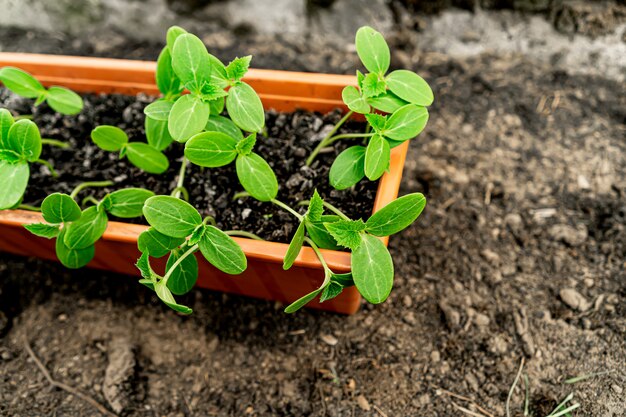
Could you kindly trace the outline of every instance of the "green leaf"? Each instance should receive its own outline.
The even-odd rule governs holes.
[[[204,129],[208,132],[214,131],[223,133],[239,141],[244,138],[242,131],[237,127],[233,121],[225,117],[217,115],[211,115]]]
[[[379,179],[389,167],[390,159],[390,145],[381,135],[375,134],[370,140],[366,150],[365,161],[365,173],[368,179],[373,181]]]
[[[362,84],[363,86],[363,93],[364,97],[376,97],[386,92],[386,84],[383,78],[382,80],[377,73],[370,73],[365,76]]]
[[[150,256],[157,258],[163,257],[171,251],[182,244],[185,240],[185,238],[176,238],[168,236],[159,232],[152,227],[141,233],[138,238],[138,247],[141,252],[148,252]]]
[[[13,117],[10,111],[4,108],[0,108],[0,149],[6,149],[8,145],[8,135],[10,128],[14,123]]]
[[[343,220],[344,219],[329,223],[324,223],[324,225],[328,231],[335,239],[339,245],[349,248],[353,251],[358,248],[361,242],[361,237],[362,233],[365,229],[365,223],[361,220]]]
[[[34,223],[30,224],[23,225],[28,231],[37,236],[49,239],[54,238],[58,236],[60,232],[60,225],[51,225],[43,223]]]
[[[357,31],[355,40],[357,53],[364,66],[371,72],[383,74],[388,70],[390,63],[390,53],[389,48],[382,34],[370,27],[364,26]]]
[[[343,290],[343,286],[335,281],[331,281],[324,289],[320,297],[320,303],[334,298],[338,296]]]
[[[188,315],[194,311],[192,309],[186,306],[178,304],[173,297],[172,293],[166,285],[161,281],[154,284],[154,289],[157,295],[167,306],[176,311],[180,313]]]
[[[174,104],[171,110],[168,121],[168,128],[171,135],[174,139],[180,142],[184,142],[194,135],[202,131],[206,124],[210,113],[210,108],[209,104],[204,102],[197,98],[191,95],[182,95]]]
[[[215,85],[211,84],[205,84],[201,90],[201,92],[199,96],[203,101],[208,102],[217,100],[222,99],[229,94],[221,88]],[[223,110],[223,106],[220,104],[217,105],[222,108],[215,114],[219,114]],[[212,106],[209,104],[210,108]]]
[[[40,156],[42,148],[41,138],[39,130],[36,124],[30,120],[22,119],[14,123],[9,130],[7,144],[7,148],[15,152],[23,158],[31,162],[36,161]]]
[[[348,108],[354,112],[358,113],[363,114],[369,113],[370,107],[365,98],[363,98],[357,88],[353,86],[346,86],[342,91],[342,99]]]
[[[0,149],[0,160],[3,160],[10,163],[16,163],[21,161],[22,157],[15,152],[15,151],[3,149]]]
[[[388,90],[386,93],[381,95],[377,97],[372,97],[367,99],[367,103],[376,109],[383,112],[388,113],[392,113],[409,103],[403,100]]]
[[[189,161],[196,165],[204,167],[220,167],[231,163],[237,155],[236,147],[238,142],[231,137],[223,133],[217,132],[204,132],[198,134],[193,137],[186,143],[184,152]]]
[[[223,97],[212,100],[209,101],[210,113],[212,115],[219,115],[224,110],[225,104],[225,99],[226,98]],[[207,124],[209,123],[208,121]]]
[[[124,131],[118,127],[106,125],[101,125],[92,130],[91,137],[95,144],[103,150],[113,152],[121,150],[124,145],[128,142],[128,137]]]
[[[241,58],[237,57],[226,66],[226,73],[228,78],[233,81],[240,81],[248,70],[252,56],[248,55]]]
[[[166,37],[166,46],[169,50],[171,54],[172,49],[173,50],[175,42],[180,35],[187,34],[188,32],[184,29],[178,26],[174,25],[167,30]]]
[[[320,248],[326,249],[337,250],[341,248],[333,236],[328,231],[323,223],[332,223],[340,220],[340,217],[335,215],[322,215],[320,221],[312,221],[308,219],[305,222],[308,235]]]
[[[340,190],[346,189],[358,183],[365,175],[364,168],[364,163],[366,148],[362,146],[353,146],[340,153],[333,163],[329,173],[329,179],[330,183],[335,189]]]
[[[210,83],[211,73],[211,65],[208,52],[202,41],[196,36],[192,34],[186,33],[178,36],[175,42],[171,53],[172,57],[172,66],[177,76],[188,89],[195,93],[199,93],[204,85]]]
[[[216,57],[210,54],[209,55],[209,59],[211,63],[212,68],[211,75],[211,83],[216,86],[220,88],[226,88],[230,83],[227,76],[226,71],[225,65]]]
[[[424,129],[428,120],[428,110],[424,107],[412,104],[407,105],[402,107],[395,112],[388,118],[384,131],[385,136],[398,141],[403,141],[414,138],[416,136]]]
[[[312,222],[317,222],[321,220],[323,214],[324,208],[324,204],[322,199],[315,188],[313,195],[310,200],[306,216]]]
[[[256,133],[249,134],[245,139],[239,141],[236,146],[236,150],[238,154],[245,155],[249,155],[252,151],[256,143],[256,137],[257,137]]]
[[[170,113],[174,104],[170,101],[159,99],[147,105],[144,109],[144,114],[149,118],[154,120],[163,121],[167,121]]]
[[[363,82],[365,78],[365,76],[361,71],[357,69],[356,72],[357,84],[360,89],[362,89],[363,85]]]
[[[78,249],[72,249],[65,244],[65,239],[69,230],[64,228],[60,230],[60,232],[56,240],[55,246],[57,258],[66,267],[72,269],[78,269],[88,264],[93,258],[95,254],[95,249],[94,245],[90,245],[84,248]]]
[[[157,86],[159,90],[164,96],[169,97],[182,93],[183,87],[180,80],[175,73],[172,66],[172,59],[170,50],[168,46],[165,46],[158,57],[155,77]]]
[[[367,121],[373,129],[376,132],[380,133],[385,127],[387,121],[387,117],[377,114],[366,114],[365,117]]]
[[[365,299],[373,304],[377,304],[386,300],[390,293],[393,285],[394,273],[394,268],[391,256],[383,243],[377,238],[371,235],[363,234],[361,244],[352,253],[351,265],[354,282],[358,290]]]
[[[166,156],[161,152],[147,143],[139,142],[131,142],[126,147],[126,154],[131,163],[147,173],[160,174],[166,171],[169,166],[169,162]]]
[[[64,245],[71,249],[84,249],[96,243],[104,233],[107,227],[108,219],[105,211],[93,206],[84,210],[80,218],[67,226],[64,238]]]
[[[157,150],[162,151],[166,149],[173,141],[173,139],[169,132],[168,127],[168,121],[160,121],[145,117],[145,127],[147,143],[152,146]]]
[[[283,260],[283,269],[286,270],[290,269],[298,255],[299,254],[304,242],[305,232],[305,222],[301,221],[288,247],[288,249]]]
[[[204,257],[214,266],[218,269],[228,274],[241,274],[247,267],[247,260],[243,251],[239,245],[229,236],[220,230],[213,226],[207,225],[203,236],[199,243],[199,247]]]
[[[52,109],[59,113],[67,115],[76,115],[83,109],[83,101],[80,95],[71,90],[64,87],[57,86],[53,86],[48,89],[47,97],[46,100]]]
[[[226,106],[229,116],[236,125],[243,130],[249,132],[261,132],[265,124],[265,116],[263,106],[259,97],[252,87],[244,82],[239,82],[238,84],[230,88],[228,97],[226,100]]]
[[[422,106],[429,106],[433,103],[434,97],[432,90],[426,81],[416,73],[406,70],[396,70],[391,72],[386,79],[387,85],[392,92],[400,98],[410,103]]]
[[[20,202],[25,191],[28,183],[30,173],[28,163],[24,162],[11,163],[0,159],[0,179],[2,179],[2,191],[0,194],[0,210],[9,209],[13,207]]]
[[[111,204],[107,211],[112,215],[121,218],[130,218],[142,216],[142,211],[145,201],[155,194],[151,191],[139,188],[127,188],[112,192],[108,195]]]
[[[46,89],[30,74],[18,68],[12,67],[4,67],[0,69],[0,80],[11,91],[23,97],[30,98],[36,98],[46,93]]]
[[[197,226],[191,234],[187,242],[187,245],[192,246],[199,243],[200,240],[206,231],[206,225],[204,224],[200,224],[202,225]]]
[[[192,289],[196,282],[198,277],[198,262],[196,257],[192,254],[185,257],[177,267],[172,272],[167,282],[167,286],[174,295],[182,295],[187,293]],[[167,261],[166,270],[168,273],[175,263],[185,251],[183,250],[173,250]]]
[[[399,232],[407,227],[417,219],[423,210],[426,204],[426,199],[422,193],[412,193],[399,198],[393,201],[372,215],[366,222],[366,231],[376,236],[388,236]]]
[[[294,313],[299,310],[307,304],[318,296],[323,290],[323,288],[319,288],[295,301],[291,304],[285,308],[284,312],[288,314]]]
[[[141,257],[136,261],[136,266],[139,270],[142,277],[146,280],[140,280],[144,285],[148,283],[141,281],[147,281],[153,284],[157,277],[150,265],[149,260],[149,256],[147,252],[142,252]],[[154,289],[152,285],[151,289]]]
[[[155,229],[162,234],[176,238],[185,238],[191,234],[196,227],[202,223],[202,218],[196,209],[188,203],[180,199],[169,196],[155,196],[146,200],[143,209],[143,213],[148,223]]]
[[[244,188],[251,196],[260,201],[270,201],[276,197],[278,190],[278,185],[276,177],[272,169],[264,159],[256,153],[253,152],[248,155],[238,155],[236,162],[236,169],[238,178],[241,184]]]
[[[340,284],[345,288],[346,287],[353,286],[354,284],[353,278],[351,272],[347,273],[339,274],[332,273],[334,274],[331,274],[331,281],[334,281]]]
[[[77,203],[68,194],[58,193],[53,193],[46,197],[41,204],[41,211],[44,219],[49,223],[56,224],[77,221],[81,216],[81,210]]]

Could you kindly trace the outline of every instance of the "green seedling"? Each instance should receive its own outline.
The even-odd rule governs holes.
[[[127,157],[131,163],[143,171],[154,174],[160,174],[166,171],[169,166],[169,162],[167,158],[163,153],[153,146],[149,144],[141,142],[130,142],[126,133],[121,129],[114,126],[102,125],[95,128],[91,133],[91,137],[94,143],[103,150],[113,152],[119,152],[121,158]]]
[[[333,128],[311,153],[306,162],[310,166],[320,150],[341,139],[354,139],[367,140],[367,145],[349,147],[336,158],[329,174],[330,185],[339,190],[349,188],[366,177],[370,180],[377,180],[389,169],[391,149],[417,136],[424,128],[428,120],[428,112],[426,107],[432,104],[434,97],[432,91],[424,79],[415,73],[407,70],[396,70],[389,73],[390,57],[389,47],[381,34],[368,26],[358,29],[356,36],[356,45],[357,53],[363,65],[370,73],[364,74],[357,70],[357,86],[346,86],[342,93],[342,98],[349,111]],[[364,114],[368,126],[365,133],[337,134],[338,129],[355,113]]]
[[[69,115],[79,114],[83,107],[83,100],[78,94],[64,87],[56,86],[52,86],[47,89],[35,78],[30,74],[18,68],[12,67],[4,67],[0,69],[0,81],[10,90],[16,94],[26,98],[36,99],[35,105],[39,105],[45,101],[54,110],[62,114]]]

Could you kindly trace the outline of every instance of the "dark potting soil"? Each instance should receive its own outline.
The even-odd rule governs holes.
[[[117,126],[124,130],[132,141],[145,141],[143,108],[154,99],[143,94],[136,97],[119,95],[83,95],[85,106],[78,116],[62,116],[44,104],[34,108],[33,100],[23,99],[2,88],[0,92],[0,105],[20,114],[33,114],[33,120],[39,126],[42,137],[60,140],[72,144],[68,149],[45,145],[41,157],[52,163],[59,175],[55,178],[45,166],[31,163],[31,176],[24,200],[28,204],[37,205],[52,192],[70,193],[77,184],[87,181],[111,180],[116,184],[112,187],[87,189],[78,196],[84,198],[90,195],[99,199],[109,192],[128,187],[142,187],[153,191],[157,194],[170,194],[176,183],[183,153],[183,144],[174,143],[165,151],[170,161],[170,168],[162,175],[147,174],[129,163],[127,159],[120,160],[118,153],[104,151],[93,144],[89,134],[96,126],[107,124]],[[340,191],[333,189],[328,182],[329,169],[336,155],[351,144],[338,142],[334,152],[319,155],[310,168],[304,162],[311,151],[341,117],[339,109],[325,115],[303,111],[280,113],[270,110],[265,114],[268,137],[258,136],[255,151],[266,159],[273,169],[279,181],[278,199],[294,207],[299,201],[308,200],[316,187],[321,196],[353,218],[366,218],[371,212],[378,182],[363,181],[351,189]],[[238,181],[234,163],[218,169],[208,169],[189,165],[184,182],[189,194],[189,202],[197,208],[202,215],[212,215],[223,230],[246,230],[271,241],[288,242],[296,226],[294,217],[273,205],[248,198],[233,200],[233,194],[243,190]],[[363,131],[363,123],[351,122],[340,130],[345,133]],[[144,218],[121,220],[134,223],[145,223]],[[307,208],[299,207],[303,213]]]

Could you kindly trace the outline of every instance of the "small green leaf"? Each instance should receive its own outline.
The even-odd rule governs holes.
[[[368,179],[372,181],[379,179],[382,176],[389,166],[390,160],[390,144],[381,136],[376,133],[370,140],[366,150],[365,161],[365,173]]]
[[[159,99],[147,105],[144,109],[144,113],[148,118],[160,121],[167,121],[170,113],[174,104],[170,101]]]
[[[145,172],[155,174],[160,174],[166,171],[169,166],[169,162],[166,156],[161,152],[147,143],[139,142],[131,142],[126,147],[126,155],[131,163]]]
[[[196,282],[198,277],[198,261],[194,254],[186,256],[171,274],[167,282],[167,286],[174,295],[182,295],[188,293],[192,289]],[[168,273],[175,263],[185,251],[183,250],[173,250],[168,259],[166,267]]]
[[[324,204],[322,199],[315,188],[313,195],[310,200],[306,216],[312,222],[317,222],[321,220],[323,214],[324,208]]]
[[[209,101],[210,113],[212,115],[218,115],[222,113],[224,109],[225,105],[225,99],[226,98],[223,97],[212,100]],[[209,123],[208,121],[207,124]]]
[[[118,127],[106,125],[101,125],[92,130],[91,137],[95,144],[103,150],[113,152],[121,150],[124,145],[128,142],[128,137],[124,131]]]
[[[205,129],[208,132],[220,132],[225,134],[239,141],[244,138],[242,131],[237,127],[233,121],[225,117],[217,115],[213,115],[213,112],[206,124]]]
[[[252,151],[256,143],[256,133],[253,133],[249,135],[244,139],[239,141],[236,146],[237,153],[241,154],[242,155],[249,155]]]
[[[343,290],[343,286],[335,281],[331,281],[324,289],[320,297],[320,303],[334,298],[338,296]]]
[[[28,231],[37,236],[49,239],[54,238],[58,236],[60,232],[60,225],[51,225],[43,223],[34,223],[30,224],[23,225]]]
[[[83,210],[81,217],[77,220],[69,224],[66,229],[67,231],[64,236],[64,245],[71,249],[84,249],[96,243],[104,233],[107,227],[108,219],[105,211],[93,206]]]
[[[142,211],[145,201],[155,194],[151,191],[139,188],[127,188],[112,192],[108,196],[110,200],[110,207],[106,210],[112,215],[121,218],[130,218],[142,216]]]
[[[36,98],[46,93],[46,89],[30,74],[18,68],[12,67],[4,67],[0,69],[0,80],[11,91],[23,97],[30,98]]]
[[[169,132],[168,127],[168,121],[160,121],[145,117],[145,127],[147,143],[152,146],[157,150],[162,151],[166,149],[173,141],[173,139]]]
[[[191,234],[188,239],[187,244],[190,246],[192,246],[199,243],[200,240],[206,231],[206,225],[204,224],[200,224],[202,225],[197,226]]]
[[[165,235],[159,232],[152,227],[141,233],[138,238],[138,247],[141,252],[148,252],[150,256],[157,258],[163,257],[171,251],[182,244],[185,240],[185,238],[176,238]]]
[[[353,251],[358,248],[361,242],[361,232],[365,230],[365,223],[361,220],[340,220],[330,223],[324,223],[324,225],[329,232],[336,240],[339,245],[349,248]]]
[[[202,218],[196,209],[188,203],[175,197],[167,196],[155,196],[146,200],[143,209],[143,213],[148,223],[155,229],[162,234],[176,238],[185,238],[191,234],[196,227],[202,223]]]
[[[260,201],[270,201],[276,197],[278,190],[278,185],[276,177],[272,169],[264,159],[256,153],[253,152],[248,155],[239,155],[236,160],[236,169],[238,178],[241,184],[244,188],[251,196]]]
[[[24,162],[11,163],[0,159],[0,179],[2,179],[2,191],[0,194],[0,210],[9,209],[13,207],[20,202],[25,191],[28,183],[30,173],[28,163]]]
[[[240,81],[248,70],[252,56],[248,55],[240,58],[236,58],[232,61],[226,67],[226,73],[228,78],[233,81]]]
[[[378,74],[374,73],[369,73],[364,79],[362,85],[363,97],[377,97],[386,92],[386,84],[384,80],[380,78]]]
[[[171,53],[172,57],[172,66],[177,76],[188,89],[195,93],[199,93],[203,86],[210,83],[211,73],[211,66],[207,49],[201,40],[193,34],[186,33],[178,36],[175,42]]]
[[[156,75],[155,73],[157,87],[164,96],[169,97],[174,96],[181,93],[183,89],[180,79],[176,75],[173,69],[172,64],[171,53],[169,47],[165,46],[158,57],[157,64]]]
[[[383,112],[388,113],[392,113],[396,111],[400,108],[410,103],[406,102],[408,101],[403,100],[388,90],[386,93],[381,95],[377,97],[372,97],[367,99],[367,103],[376,109]]]
[[[418,135],[424,128],[428,120],[428,110],[424,107],[412,104],[407,105],[402,107],[395,112],[388,118],[384,131],[384,135],[394,140],[403,141],[411,139]]]
[[[226,100],[226,106],[229,116],[236,125],[243,130],[249,132],[261,132],[265,124],[265,116],[263,106],[259,97],[252,87],[244,82],[239,82],[238,84],[230,88],[228,97]]]
[[[334,274],[331,274],[331,281],[333,281],[337,282],[343,286],[344,288],[346,287],[353,286],[354,284],[353,278],[351,272],[347,273],[339,274],[332,273]]]
[[[15,152],[23,158],[31,162],[33,162],[40,158],[42,147],[41,138],[39,130],[36,124],[30,120],[22,119],[14,123],[9,130],[7,144],[7,149]]]
[[[181,97],[175,102],[171,110],[168,120],[168,127],[170,135],[177,141],[184,142],[196,134],[201,132],[205,126],[209,117],[210,112],[210,108],[209,104],[204,102],[197,98],[189,94]]]
[[[78,249],[72,249],[65,244],[65,237],[67,236],[68,230],[64,228],[60,230],[60,232],[56,240],[55,248],[57,257],[64,266],[71,269],[77,269],[87,265],[93,258],[95,254],[95,249],[94,245],[90,245],[84,248]]]
[[[370,27],[364,26],[359,29],[356,34],[356,47],[357,53],[363,64],[370,72],[384,74],[388,70],[390,63],[390,53],[389,48],[382,34]]]
[[[387,117],[377,114],[366,114],[365,117],[367,121],[373,129],[376,132],[380,133],[385,127],[387,121]]]
[[[205,84],[202,88],[200,92],[199,96],[203,101],[208,102],[217,100],[222,99],[229,94],[221,88],[212,84]],[[222,108],[217,114],[223,110],[223,106]],[[212,106],[209,104],[210,108]]]
[[[423,210],[426,204],[426,198],[420,193],[412,193],[399,198],[393,201],[372,215],[366,222],[366,231],[376,236],[388,236],[399,232],[407,227],[417,219]]]
[[[144,285],[149,282],[153,284],[156,280],[157,276],[152,269],[149,262],[149,254],[146,252],[142,252],[141,256],[137,261],[135,265],[139,270],[142,277],[148,282],[142,282],[145,280],[140,280]],[[155,289],[152,286],[151,289]]]
[[[290,269],[298,255],[299,254],[304,242],[305,232],[305,222],[301,221],[288,247],[287,251],[283,260],[283,269],[286,270]]]
[[[228,274],[241,274],[247,267],[247,260],[243,251],[239,245],[229,236],[220,230],[213,226],[207,224],[205,232],[199,243],[199,247],[204,257],[214,266],[218,269]]]
[[[305,222],[308,235],[320,248],[326,249],[337,250],[341,248],[333,236],[328,231],[323,223],[332,223],[340,220],[340,217],[335,215],[322,215],[320,221],[314,222],[308,219]]]
[[[340,153],[332,164],[329,174],[329,179],[330,183],[335,189],[340,190],[346,189],[358,183],[365,175],[364,164],[366,148],[362,146],[353,146]]]
[[[209,59],[211,63],[212,67],[211,76],[211,83],[216,86],[220,88],[226,88],[230,84],[227,77],[225,65],[216,57],[210,54],[209,55]]]
[[[394,273],[394,268],[391,256],[383,243],[377,238],[371,235],[363,234],[361,243],[356,250],[353,251],[351,263],[353,279],[358,290],[365,299],[373,304],[377,304],[386,300],[390,293],[393,285]]]
[[[192,309],[186,306],[178,304],[173,297],[172,293],[166,285],[161,281],[154,284],[154,289],[157,295],[167,306],[176,311],[183,314],[187,315],[192,313],[194,311]]]
[[[363,114],[369,113],[370,107],[365,98],[363,98],[357,88],[353,86],[346,86],[342,91],[342,99],[348,108],[354,112],[358,113]]]
[[[184,29],[178,26],[174,25],[169,28],[166,34],[166,46],[170,52],[171,53],[174,47],[175,42],[180,35],[181,35],[189,33]]]
[[[400,98],[410,103],[422,106],[429,106],[433,103],[434,97],[432,90],[426,81],[416,73],[406,70],[396,70],[391,72],[386,79],[389,89]]]
[[[323,290],[323,288],[319,288],[295,301],[291,304],[285,308],[284,312],[288,314],[294,313],[299,310],[307,304],[318,296]]]
[[[8,145],[8,135],[10,128],[14,123],[13,117],[10,111],[4,108],[0,108],[0,149],[6,149]]]
[[[365,78],[365,76],[361,71],[357,69],[356,72],[357,84],[360,89],[362,89],[363,85],[363,82]]]
[[[186,143],[184,152],[189,161],[196,165],[204,167],[220,167],[231,163],[237,155],[236,147],[238,142],[231,137],[223,133],[217,132],[204,132],[198,134],[193,137]]]
[[[81,218],[81,210],[77,203],[67,194],[57,193],[53,193],[46,197],[41,204],[41,210],[43,217],[48,223],[57,224],[67,222],[74,222]]]
[[[83,109],[83,101],[80,95],[64,87],[57,86],[53,86],[48,89],[47,97],[46,100],[52,109],[59,113],[67,115],[76,115]]]
[[[22,161],[23,158],[18,154],[15,151],[3,149],[0,149],[0,160],[3,160],[10,163],[16,163]]]

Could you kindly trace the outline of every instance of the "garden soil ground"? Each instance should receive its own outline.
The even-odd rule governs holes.
[[[417,223],[389,242],[396,264],[395,288],[386,304],[364,307],[350,318],[311,310],[287,317],[275,303],[198,290],[184,300],[195,310],[191,317],[180,317],[159,304],[153,295],[128,277],[87,270],[71,272],[52,263],[0,254],[0,414],[13,416],[46,415],[71,416],[95,415],[94,409],[78,397],[50,386],[24,348],[27,342],[55,378],[84,392],[100,403],[130,416],[439,416],[466,415],[458,406],[486,415],[503,416],[509,390],[523,359],[528,382],[529,406],[534,416],[545,416],[571,391],[581,407],[576,416],[624,416],[626,377],[626,98],[623,85],[597,77],[575,76],[530,62],[519,56],[485,56],[461,61],[439,54],[416,52],[398,36],[393,42],[397,56],[408,58],[393,65],[410,65],[432,84],[436,97],[428,129],[411,145],[401,193],[424,192],[430,202]],[[253,52],[255,66],[351,73],[357,57],[351,52],[251,37],[220,52],[224,58]],[[50,51],[72,53],[91,52],[84,41],[62,42],[37,33],[15,47],[30,51],[43,38]],[[523,416],[524,390],[522,377],[510,401],[510,416]],[[155,45],[130,45],[133,56],[156,57]],[[609,372],[572,385],[564,382],[567,378],[598,372]]]

